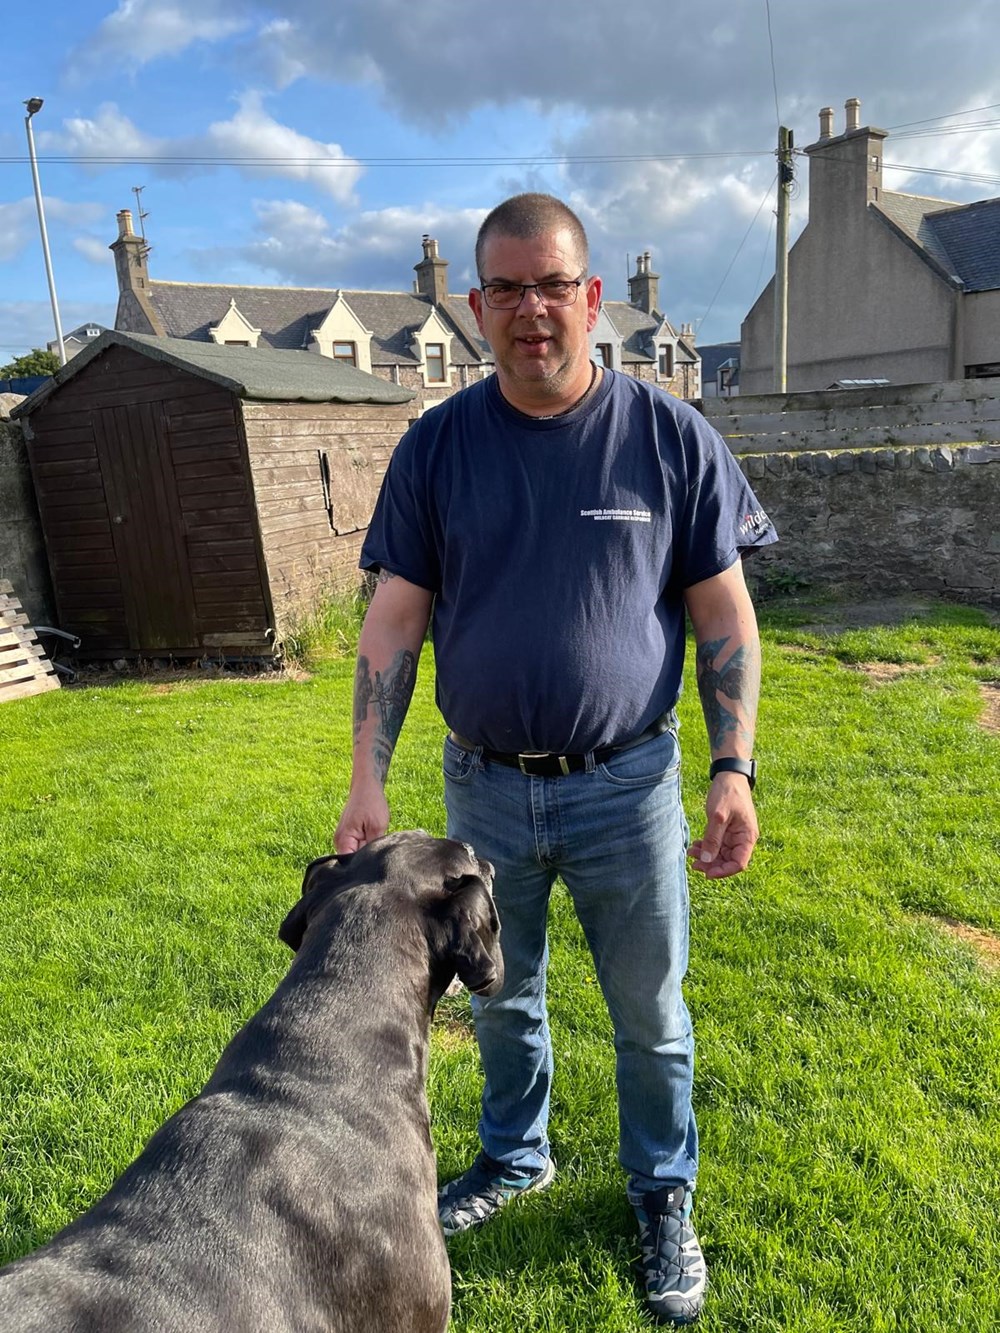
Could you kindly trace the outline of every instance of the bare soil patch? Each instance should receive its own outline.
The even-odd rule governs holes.
[[[983,729],[994,735],[1000,735],[1000,681],[993,681],[980,684],[979,691],[984,706],[979,721]]]
[[[871,681],[878,684],[885,683],[896,680],[905,675],[925,670],[936,665],[941,661],[940,657],[931,657],[924,663],[894,663],[877,661],[855,664],[845,664],[848,669],[861,672]]]
[[[961,940],[971,947],[981,963],[990,970],[1000,970],[1000,936],[992,932],[986,931],[949,917],[931,918],[936,927],[948,934]]]

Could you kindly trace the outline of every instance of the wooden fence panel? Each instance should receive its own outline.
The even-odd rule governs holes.
[[[1000,440],[1000,388],[995,380],[967,380],[924,385],[901,386],[704,400],[698,406],[737,454],[817,451],[991,442]]]

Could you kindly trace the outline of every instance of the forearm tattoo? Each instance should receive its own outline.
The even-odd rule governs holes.
[[[354,703],[354,740],[357,745],[371,708],[375,718],[375,726],[371,740],[371,756],[375,770],[382,782],[386,779],[393,751],[411,699],[416,677],[416,657],[411,651],[404,649],[397,653],[386,672],[375,671],[373,680],[368,657],[359,655],[356,673]]]
[[[712,752],[724,747],[728,738],[735,737],[747,748],[752,747],[760,683],[760,660],[759,645],[756,640],[740,643],[727,656],[726,651],[731,639],[727,637],[699,644],[696,653],[697,682]]]

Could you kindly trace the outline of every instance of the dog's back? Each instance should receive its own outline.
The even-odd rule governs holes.
[[[261,1333],[368,1333],[443,1333],[450,1309],[450,1271],[436,1212],[436,1178],[425,1089],[428,1027],[432,1007],[456,970],[473,987],[493,994],[502,980],[497,921],[488,892],[491,867],[472,862],[467,848],[423,835],[399,834],[370,845],[343,867],[328,859],[309,868],[302,898],[283,924],[282,935],[299,954],[276,993],[230,1043],[203,1092],[172,1116],[101,1201],[37,1252],[0,1271],[0,1333]]]

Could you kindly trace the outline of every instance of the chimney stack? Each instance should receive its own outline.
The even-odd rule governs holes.
[[[820,140],[827,139],[833,137],[833,126],[834,112],[833,108],[828,106],[820,109],[819,113],[820,131],[819,136]]]
[[[166,329],[151,299],[147,259],[150,248],[143,238],[134,232],[131,210],[123,209],[117,213],[118,237],[109,247],[114,254],[119,291],[119,297],[115,328],[125,331],[166,336]]]
[[[856,131],[860,128],[860,100],[855,97],[851,97],[845,103],[845,108],[846,118],[845,127],[847,134]]]
[[[428,297],[434,305],[438,305],[443,303],[447,295],[447,273],[448,263],[438,256],[438,241],[425,233],[422,238],[423,258],[415,267],[417,294]]]
[[[651,270],[651,252],[645,251],[636,256],[636,272],[628,281],[630,302],[648,314],[658,310],[658,284],[660,275]]]

